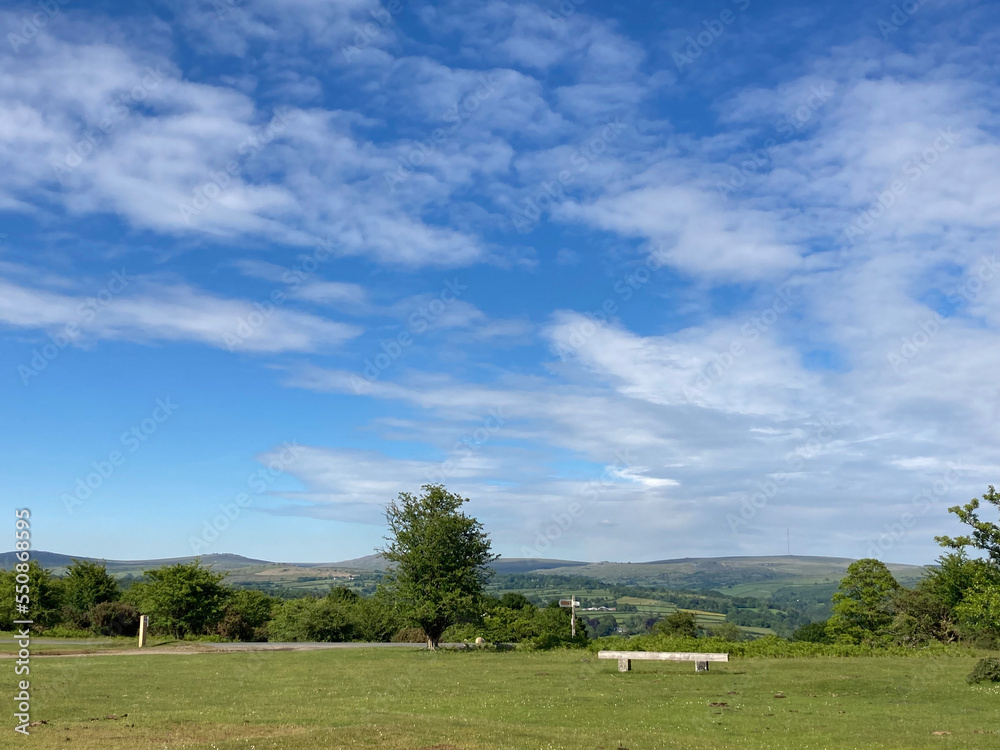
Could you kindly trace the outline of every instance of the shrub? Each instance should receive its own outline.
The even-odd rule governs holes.
[[[222,619],[216,627],[216,633],[225,639],[239,641],[267,641],[266,628],[278,600],[260,591],[249,589],[235,591],[227,602]]]
[[[74,607],[64,605],[62,608],[60,627],[64,627],[69,629],[85,631],[91,629],[91,621],[89,611],[82,611]]]
[[[91,628],[96,633],[107,636],[118,636],[133,637],[138,634],[139,626],[139,611],[130,604],[124,602],[106,601],[94,605],[90,611]]]
[[[213,628],[221,620],[230,591],[223,583],[224,573],[216,573],[206,567],[197,558],[189,564],[180,563],[170,566],[144,571],[145,582],[136,593],[143,609],[151,615],[151,624],[156,628],[169,631],[178,640],[188,634],[200,635]],[[132,594],[131,587],[127,594]]]
[[[730,622],[723,622],[709,626],[705,630],[706,637],[712,637],[721,639],[728,642],[736,642],[744,640],[743,631],[736,625]]]
[[[350,617],[349,607],[327,599],[306,598],[285,601],[275,609],[274,617],[267,627],[269,640],[282,642],[287,641],[319,641],[336,642],[353,640],[354,627]]]
[[[697,633],[697,624],[695,616],[692,613],[678,610],[655,624],[651,631],[654,634],[682,637],[695,637]]]
[[[791,641],[827,644],[834,642],[827,631],[827,621],[821,621],[806,624],[794,631],[791,637]]]
[[[427,643],[427,636],[423,629],[419,627],[411,627],[409,628],[402,628],[395,633],[391,638],[391,642],[398,643]]]
[[[118,582],[107,572],[105,564],[89,561],[73,560],[63,579],[64,604],[80,612],[88,612],[94,605],[107,601],[117,601],[120,597],[120,588]]]
[[[968,676],[966,681],[970,684],[976,684],[989,681],[992,682],[1000,682],[1000,658],[994,657],[988,657],[979,660],[972,672]]]
[[[367,642],[388,642],[403,624],[400,616],[394,608],[382,597],[377,595],[372,597],[358,599],[350,608],[351,615],[354,626],[354,637]]]
[[[533,624],[536,635],[525,642],[529,648],[546,649],[562,647],[584,646],[588,641],[585,625],[577,617],[576,638],[571,635],[570,609],[560,608],[557,603],[543,609],[539,609],[535,615]]]

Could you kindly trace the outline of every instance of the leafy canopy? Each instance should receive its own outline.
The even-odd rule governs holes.
[[[386,547],[378,551],[393,565],[387,576],[386,586],[408,618],[422,627],[428,638],[428,647],[435,648],[447,626],[461,621],[479,619],[483,610],[484,587],[490,575],[489,565],[499,557],[491,552],[491,543],[480,522],[461,511],[468,499],[447,491],[442,485],[424,485],[419,496],[403,492],[385,509],[389,530]]]
[[[889,636],[889,631],[894,619],[893,606],[894,598],[901,587],[886,566],[877,559],[868,558],[852,562],[833,597],[833,614],[828,623],[827,630],[836,641],[843,643],[868,643],[886,640]]]
[[[961,551],[970,546],[976,549],[986,552],[992,565],[1000,569],[1000,525],[980,519],[978,512],[981,502],[979,498],[974,498],[963,506],[956,506],[949,508],[949,512],[957,516],[961,522],[972,528],[971,535],[964,535],[953,538],[946,536],[940,536],[935,539],[943,546]],[[993,485],[989,485],[987,492],[983,496],[982,500],[1000,509],[1000,497]]]
[[[87,612],[96,605],[105,602],[117,601],[120,597],[121,591],[116,579],[107,572],[105,564],[89,561],[73,560],[63,580],[64,604],[80,611]]]
[[[201,564],[200,559],[196,559],[190,563],[181,563],[144,572],[145,582],[134,585],[141,609],[151,617],[150,627],[169,630],[176,638],[183,638],[187,633],[201,634],[220,620],[231,592],[223,583],[226,574],[216,573]]]

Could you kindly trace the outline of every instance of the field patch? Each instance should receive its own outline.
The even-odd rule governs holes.
[[[940,747],[944,731],[949,747],[987,748],[1000,738],[995,694],[964,685],[975,658],[875,658],[735,659],[698,675],[686,664],[643,662],[624,674],[587,651],[521,652],[440,652],[356,649],[320,652],[270,652],[40,659],[32,665],[33,719],[48,723],[31,728],[34,748],[185,748],[191,750],[362,748],[409,750],[452,747],[464,750],[562,748],[657,750],[664,748],[855,748],[859,746],[903,749]]]

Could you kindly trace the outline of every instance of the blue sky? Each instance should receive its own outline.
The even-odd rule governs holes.
[[[808,4],[741,0],[706,3],[436,3],[344,1],[53,2],[9,6],[0,13],[0,403],[4,505],[32,508],[36,548],[119,560],[223,551],[281,561],[331,561],[369,554],[383,536],[382,507],[398,493],[436,480],[469,497],[503,555],[623,560],[784,552],[787,528],[794,552],[929,563],[938,552],[932,536],[957,531],[945,510],[998,480],[1000,158],[997,5],[986,2]]]

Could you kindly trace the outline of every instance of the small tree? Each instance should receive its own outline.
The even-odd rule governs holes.
[[[678,610],[661,620],[654,625],[651,632],[655,634],[661,634],[670,636],[687,637],[697,637],[697,622],[693,613]]]
[[[153,625],[166,629],[176,638],[182,638],[189,633],[198,634],[213,626],[221,619],[226,602],[231,592],[223,583],[226,574],[218,574],[203,566],[198,558],[187,564],[182,563],[143,572],[147,582],[140,588],[142,608],[151,615]]]
[[[27,563],[17,563],[14,568],[8,571],[0,570],[0,629],[9,630],[14,628],[13,620],[33,619],[32,628],[36,630],[54,626],[61,620],[62,590],[61,580],[54,578],[52,572],[42,567],[36,560],[31,560]],[[26,592],[28,597],[27,612],[18,611],[15,595],[23,597]],[[28,583],[23,583],[25,575]]]
[[[63,580],[64,604],[86,613],[96,605],[105,602],[117,601],[120,597],[121,592],[117,581],[107,572],[105,564],[88,561],[73,560]]]
[[[280,602],[276,598],[256,589],[243,589],[232,593],[226,604],[222,617],[216,628],[218,634],[231,640],[242,641],[259,641],[266,640],[266,626],[272,616],[272,610]]]
[[[379,551],[393,566],[387,575],[386,586],[407,616],[426,632],[428,648],[435,649],[445,628],[465,618],[476,619],[481,615],[484,586],[490,574],[489,564],[499,557],[492,553],[490,540],[479,521],[462,513],[462,505],[469,500],[449,492],[442,485],[424,485],[420,497],[403,492],[385,509],[390,535],[385,538],[389,545]]]
[[[893,609],[894,597],[901,587],[884,564],[876,559],[867,558],[855,561],[848,567],[846,576],[841,580],[838,590],[833,596],[833,614],[828,623],[827,630],[836,641],[846,643],[859,643],[885,640],[894,618]]]

